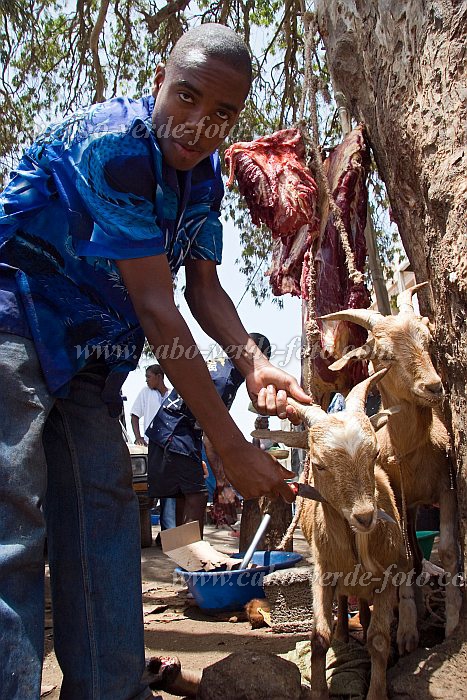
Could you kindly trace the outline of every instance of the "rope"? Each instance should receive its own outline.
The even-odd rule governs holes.
[[[312,52],[315,47],[314,35],[317,28],[314,14],[306,11],[305,0],[300,0],[305,34],[304,57],[305,61],[304,76],[304,86],[299,111],[299,122],[298,126],[306,143],[311,151],[313,164],[319,187],[327,196],[331,213],[336,227],[340,236],[346,259],[346,263],[350,278],[356,285],[363,282],[363,273],[356,269],[354,255],[352,251],[340,208],[337,206],[325,175],[319,145],[319,135],[317,95],[319,80],[313,73],[312,58]],[[312,129],[312,138],[308,133],[304,120],[305,104],[308,96],[310,106],[310,114]]]
[[[287,548],[292,540],[295,531],[300,519],[304,501],[303,497],[296,497],[296,503],[295,514],[289,526],[280,543],[276,548],[278,551],[282,551]],[[309,456],[307,453],[304,465],[304,469],[299,480],[300,483],[309,483],[308,479],[309,475]]]
[[[407,556],[410,560],[412,558],[412,554],[409,542],[407,527],[407,508],[404,485],[403,481],[403,477],[401,465],[401,460],[397,457],[395,457],[398,467],[400,479],[401,487],[401,502],[402,506],[401,521],[401,527],[404,544]]]

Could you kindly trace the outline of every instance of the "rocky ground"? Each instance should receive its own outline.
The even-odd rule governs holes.
[[[236,622],[235,616],[228,614],[216,617],[206,615],[187,597],[184,589],[173,578],[174,565],[157,546],[141,550],[146,656],[177,655],[186,669],[201,670],[235,651],[257,651],[281,654],[294,649],[297,642],[306,639],[306,635],[290,634],[273,634],[269,628],[251,629],[250,623],[240,616]],[[389,695],[392,700],[460,700],[467,697],[467,644],[461,635],[441,644],[442,631],[427,618],[422,624],[421,648],[409,656],[398,661],[389,671]],[[46,631],[46,653],[43,678],[43,697],[58,700],[61,680],[61,674],[53,650],[53,630],[50,612],[50,601],[47,596]],[[218,550],[230,553],[237,551],[238,540],[227,531],[207,526],[206,537]],[[300,531],[295,534],[294,549],[305,557],[301,565],[307,565],[308,547]],[[175,697],[162,692],[164,700]],[[159,529],[155,527],[152,532],[155,539]],[[436,562],[436,547],[431,560]]]
[[[235,651],[244,650],[284,653],[294,648],[297,641],[305,639],[305,635],[273,635],[269,628],[252,629],[248,621],[229,622],[230,614],[217,619],[206,615],[189,600],[180,585],[173,582],[174,563],[157,547],[141,549],[146,655],[177,655],[185,668],[200,670]],[[43,678],[43,696],[51,700],[58,700],[61,680],[61,673],[53,649],[53,633],[49,598],[47,598],[46,629],[46,653]],[[206,539],[219,550],[232,553],[238,551],[238,539],[231,536],[228,530],[217,530],[212,526],[206,526]],[[295,538],[295,551],[308,557],[308,547],[302,535],[299,531]],[[175,697],[162,692],[164,700]],[[153,527],[153,537],[157,536],[158,528]]]

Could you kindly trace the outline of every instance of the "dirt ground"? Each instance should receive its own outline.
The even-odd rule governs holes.
[[[186,669],[200,670],[235,651],[244,650],[284,653],[293,649],[298,641],[306,639],[306,635],[290,634],[273,634],[269,628],[251,629],[249,622],[242,620],[235,622],[229,621],[229,614],[216,618],[204,614],[187,596],[180,584],[173,580],[174,565],[157,546],[141,549],[146,656],[177,655]],[[439,627],[431,629],[425,622],[420,648],[414,653],[400,660],[388,672],[390,700],[460,700],[467,697],[467,646],[465,633],[441,644],[442,632]],[[53,649],[53,630],[50,609],[50,598],[46,597],[46,655],[44,665],[42,697],[58,700],[60,691],[61,675]],[[237,552],[239,540],[231,536],[230,531],[216,529],[212,526],[206,526],[206,539],[218,549],[227,553]],[[304,557],[300,565],[308,565],[309,550],[301,531],[296,530],[293,549]],[[436,543],[431,559],[437,564]],[[162,692],[164,700],[176,697]],[[158,534],[158,527],[153,527],[153,538]]]
[[[305,635],[285,635],[273,634],[268,627],[252,630],[248,621],[229,622],[227,613],[222,620],[205,615],[187,598],[180,585],[173,582],[174,563],[162,553],[159,547],[141,549],[146,656],[163,655],[177,655],[185,668],[200,670],[235,651],[248,649],[283,653],[293,649],[297,641],[305,639]],[[43,676],[43,697],[53,700],[58,700],[61,680],[61,673],[53,649],[53,630],[50,609],[50,597],[46,595],[46,653]],[[231,553],[238,551],[238,539],[230,535],[230,530],[216,530],[213,526],[206,526],[205,538],[220,551]],[[301,532],[297,531],[294,540],[294,550],[305,557],[309,556],[308,547]],[[176,697],[165,693],[161,693],[164,700]],[[153,527],[153,538],[158,534],[158,527]],[[301,564],[307,564],[304,558]]]

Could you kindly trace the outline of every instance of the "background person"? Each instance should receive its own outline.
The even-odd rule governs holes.
[[[135,438],[135,444],[142,445],[147,444],[140,431],[140,419],[143,418],[143,435],[168,394],[168,390],[164,382],[164,373],[162,368],[158,364],[154,364],[147,367],[145,371],[146,381],[146,386],[141,389],[134,402],[131,411],[131,423]]]
[[[189,522],[198,520],[200,527],[201,538],[203,537],[208,491],[202,457],[203,433],[196,419],[182,399],[174,389],[165,400],[146,431],[149,440],[148,457],[148,495],[155,498],[176,497],[176,526]],[[217,392],[227,408],[230,408],[240,385],[244,382],[244,378],[227,357],[207,361],[207,366]]]
[[[131,410],[131,423],[135,438],[135,444],[142,445],[147,445],[147,441],[141,436],[140,429],[140,419],[143,418],[143,435],[159,409],[162,403],[169,393],[164,381],[164,373],[159,364],[154,364],[146,367],[146,387],[143,387],[137,396]],[[176,503],[175,499],[161,499],[159,503],[160,527],[163,530],[176,527]],[[160,546],[160,535],[158,535],[155,542],[156,545]]]

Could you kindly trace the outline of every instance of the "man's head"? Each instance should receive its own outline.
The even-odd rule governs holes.
[[[157,364],[153,364],[146,368],[146,381],[147,385],[150,389],[157,390],[161,392],[165,389],[164,382],[164,373],[161,367]]]
[[[268,430],[269,428],[269,417],[267,416],[258,416],[255,420],[254,426],[256,430]]]
[[[190,30],[180,38],[170,55],[166,66],[158,65],[153,86],[153,94],[156,100],[153,117],[153,125],[165,160],[170,166],[183,171],[190,170],[215,151],[224,140],[235,123],[243,107],[251,85],[252,72],[251,61],[246,45],[234,31],[223,25],[211,23],[201,25]]]
[[[254,332],[249,334],[250,337],[255,343],[268,360],[271,356],[271,347],[270,342],[267,337],[259,333]]]

